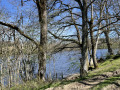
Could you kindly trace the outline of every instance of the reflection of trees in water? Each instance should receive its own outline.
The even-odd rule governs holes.
[[[34,66],[35,60],[35,56],[25,55],[19,55],[17,56],[10,56],[6,58],[1,58],[1,62],[0,66],[2,67],[0,67],[1,73],[1,85],[2,87],[6,86],[10,87],[17,84],[22,83],[24,81],[30,80],[33,79],[34,75],[34,68],[35,64]],[[33,58],[34,56],[34,60]]]
[[[34,71],[34,64],[37,57],[38,56],[31,54],[34,53],[35,48],[35,44],[34,46],[30,41],[26,40],[22,37],[21,37],[14,32],[10,31],[6,27],[5,29],[1,29],[1,32],[0,33],[4,33],[0,35],[0,83],[1,87],[7,87],[11,88],[10,87],[23,82],[24,81],[30,80],[30,78],[33,79]],[[9,32],[6,31],[8,30]]]

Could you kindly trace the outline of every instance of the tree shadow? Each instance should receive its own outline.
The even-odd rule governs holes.
[[[95,88],[98,90],[100,90],[104,87],[112,84],[117,85],[115,86],[120,87],[120,83],[115,82],[118,80],[120,81],[120,75],[117,75],[119,76],[115,76],[110,78],[105,79],[105,81],[103,82],[101,82],[97,84],[91,88],[93,90]]]

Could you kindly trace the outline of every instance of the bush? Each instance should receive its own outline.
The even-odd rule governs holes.
[[[120,56],[120,55],[116,55],[112,58],[114,59],[118,59]]]
[[[108,55],[107,54],[106,59],[112,59],[116,56],[114,55]]]

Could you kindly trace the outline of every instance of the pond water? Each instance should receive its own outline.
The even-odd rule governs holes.
[[[51,74],[52,78],[56,73],[60,76],[57,78],[61,78],[60,74],[61,75],[62,73],[64,78],[65,77],[71,74],[78,73],[79,73],[80,60],[79,62],[79,60],[81,56],[80,51],[63,51],[65,52],[60,52],[56,54],[52,55],[52,58],[51,56],[50,60],[47,61],[46,68],[46,73],[47,75]],[[96,55],[98,59],[101,58],[105,58],[106,56],[107,54],[108,56],[108,50],[106,49],[99,49],[98,48],[97,53]],[[36,74],[38,70],[38,67],[36,67],[35,72]],[[114,50],[114,54],[116,54],[118,50],[116,50],[118,49]]]

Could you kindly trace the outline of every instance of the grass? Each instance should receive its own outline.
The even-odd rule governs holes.
[[[120,85],[115,81],[120,80],[120,75],[116,76],[106,79],[104,82],[102,82],[92,88],[92,90],[101,90],[102,88],[107,86],[111,84],[116,84],[114,85],[120,86]]]
[[[109,72],[113,71],[117,69],[120,69],[120,57],[118,57],[118,58],[113,60],[109,59],[105,60],[105,62],[101,63],[98,64],[99,68],[95,70],[88,73],[88,77],[87,78],[93,77],[97,75],[103,74],[105,72]]]
[[[11,90],[45,90],[46,88],[55,87],[62,85],[64,85],[74,82],[78,82],[82,80],[83,79],[78,78],[80,79],[71,80],[67,80],[69,81],[65,80],[60,81],[48,82],[44,82],[35,80],[33,81],[29,81],[21,85],[17,85],[17,86],[11,88]],[[103,62],[98,64],[99,68],[95,70],[89,72],[87,77],[84,79],[88,79],[93,77],[104,73],[105,72],[109,72],[113,71],[117,69],[120,69],[120,55],[119,57],[117,56],[118,57],[113,60],[110,59],[112,58],[108,59],[107,59]],[[120,79],[120,77],[118,76],[114,77],[113,77],[106,80],[95,87],[94,88],[95,90],[99,90],[99,88],[101,88],[115,82],[116,80]]]
[[[71,83],[71,82],[80,81],[80,79],[75,79],[77,80],[71,80],[67,81],[65,80],[61,81],[47,82],[37,81],[39,82],[35,81],[31,81],[27,82],[24,84],[18,85],[14,87],[13,87],[9,90],[44,90],[51,87],[56,87],[61,85],[65,85]]]

